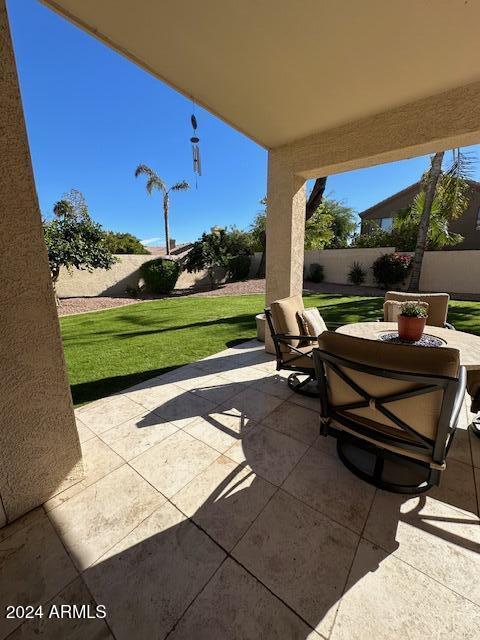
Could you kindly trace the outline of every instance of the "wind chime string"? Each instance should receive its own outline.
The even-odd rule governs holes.
[[[198,125],[196,117],[194,111],[191,116],[191,122],[193,131],[193,135],[190,139],[192,146],[193,170],[195,177],[195,185],[197,190],[198,188],[197,176],[201,176],[202,174],[200,151],[199,145],[200,139],[197,135],[197,129]],[[193,112],[195,105],[193,102]]]

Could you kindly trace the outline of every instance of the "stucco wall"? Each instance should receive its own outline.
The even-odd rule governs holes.
[[[119,255],[111,270],[97,269],[91,272],[74,269],[70,272],[62,268],[56,287],[59,297],[96,296],[124,296],[128,286],[135,287],[141,282],[140,267],[143,263],[155,257],[151,255]],[[200,287],[207,287],[210,283],[205,271],[194,273],[182,271],[177,281],[176,289],[187,289],[195,286]],[[217,280],[222,281],[225,277],[225,272],[220,269],[217,273]]]
[[[375,259],[381,255],[394,252],[394,248],[387,248],[361,249],[345,249],[331,250],[309,251],[305,252],[305,276],[308,280],[308,275],[311,264],[318,263],[324,267],[325,281],[331,283],[348,284],[348,273],[354,262],[358,262],[362,266],[366,273],[365,285],[374,286],[375,284],[371,267]]]
[[[32,169],[4,0],[0,0],[0,173],[0,248],[2,284],[0,290],[1,319],[0,326],[0,368],[1,372],[0,403],[1,409],[0,444],[0,526],[42,503],[61,486],[79,480],[82,474],[81,453],[66,372],[57,316]]]

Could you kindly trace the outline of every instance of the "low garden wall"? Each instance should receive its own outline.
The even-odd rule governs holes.
[[[115,264],[109,270],[97,269],[91,272],[74,269],[70,272],[62,268],[56,287],[57,293],[60,298],[75,297],[114,296],[124,296],[128,287],[137,287],[141,278],[139,268],[145,262],[155,257],[151,255],[119,255]],[[209,287],[209,282],[206,272],[190,273],[183,271],[178,278],[176,289],[187,289],[193,287]],[[220,271],[217,275],[220,282],[226,275]]]

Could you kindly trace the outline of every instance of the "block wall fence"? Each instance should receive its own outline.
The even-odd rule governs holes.
[[[421,290],[434,292],[439,291],[460,294],[480,294],[480,250],[448,251],[426,252],[420,285]],[[57,292],[60,297],[93,296],[124,296],[127,288],[138,285],[140,278],[139,268],[143,262],[153,258],[149,255],[117,255],[118,261],[110,270],[99,269],[91,273],[74,269],[70,274],[67,270],[62,270],[57,285]],[[354,262],[358,262],[364,269],[367,275],[364,285],[375,286],[371,267],[375,259],[382,254],[395,252],[393,247],[370,249],[313,250],[305,252],[305,274],[308,274],[311,264],[318,263],[324,267],[325,283],[348,284],[348,273]],[[205,272],[195,273],[182,272],[177,282],[176,289],[210,286]],[[258,253],[253,256],[250,272],[252,276],[256,273],[261,255]],[[220,280],[224,279],[224,274],[220,273]]]

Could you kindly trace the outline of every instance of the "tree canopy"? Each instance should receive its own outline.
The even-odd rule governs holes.
[[[53,206],[53,219],[43,221],[44,237],[48,252],[48,256],[53,283],[57,281],[61,267],[92,271],[97,268],[109,269],[116,260],[106,245],[104,233],[100,224],[94,222],[89,214],[87,205],[83,196],[79,191],[73,189]]]
[[[107,231],[104,232],[105,242],[105,246],[109,249],[112,254],[148,254],[149,252],[142,244],[139,239],[130,233],[122,232]]]

